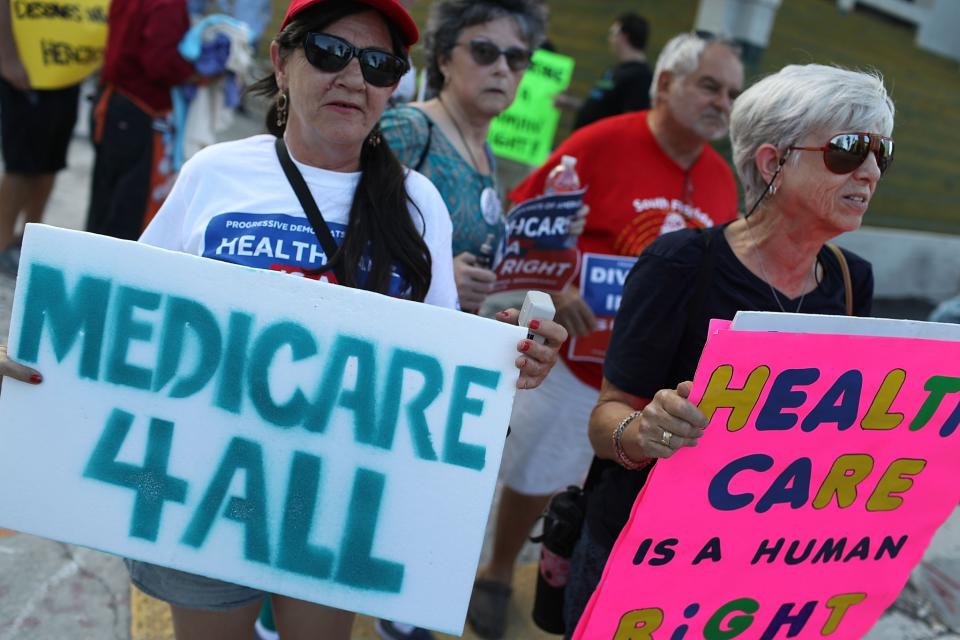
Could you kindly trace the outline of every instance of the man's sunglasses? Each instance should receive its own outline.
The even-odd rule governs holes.
[[[344,39],[324,33],[307,33],[304,40],[304,51],[307,61],[319,70],[330,73],[339,72],[347,66],[355,56],[359,61],[362,75],[368,85],[379,87],[394,86],[408,70],[408,62],[399,56],[374,48],[358,48]]]
[[[812,147],[790,146],[790,150],[801,150],[822,151],[824,163],[827,169],[836,174],[848,174],[860,167],[867,158],[870,152],[874,153],[879,170],[883,174],[893,161],[894,142],[892,138],[871,133],[857,132],[838,134],[822,147]]]
[[[475,63],[482,66],[494,65],[501,55],[505,57],[508,67],[515,72],[525,70],[530,66],[531,58],[530,50],[520,47],[510,47],[506,49],[501,49],[490,41],[481,39],[473,39],[466,44],[458,42],[457,46],[467,46],[471,56]]]

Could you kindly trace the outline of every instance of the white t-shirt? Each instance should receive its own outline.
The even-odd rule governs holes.
[[[206,147],[185,164],[169,196],[139,240],[147,244],[252,267],[298,273],[313,271],[326,264],[326,256],[276,156],[274,137],[268,134]],[[422,174],[409,170],[405,183],[408,194],[419,210],[410,207],[410,215],[423,237],[432,257],[432,279],[425,303],[456,309],[457,299],[452,260],[452,226],[447,208],[435,187]],[[333,172],[302,164],[295,160],[337,243],[342,242],[360,173]],[[390,294],[401,296],[407,286],[401,275],[394,272]]]

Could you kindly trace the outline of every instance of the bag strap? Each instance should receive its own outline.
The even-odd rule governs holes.
[[[828,243],[827,246],[835,256],[840,266],[843,282],[846,315],[853,316],[853,290],[851,276],[848,264],[844,254],[838,246]]]
[[[292,160],[282,137],[278,137],[275,144],[276,153],[288,181],[295,193],[326,255],[326,264],[319,269],[320,272],[327,270],[334,257],[338,252],[339,248],[326,222],[301,173]],[[339,283],[345,283],[342,264],[338,264],[332,269]]]
[[[419,172],[426,160],[431,147],[434,123],[427,114],[417,109],[420,112],[424,119],[427,127],[427,136],[425,144],[413,169]]]

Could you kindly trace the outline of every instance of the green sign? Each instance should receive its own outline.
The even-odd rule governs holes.
[[[534,53],[531,67],[527,71],[518,88],[517,95],[512,105],[491,123],[488,139],[494,153],[498,156],[530,165],[540,165],[547,159],[550,153],[560,115],[553,103],[555,95],[569,87],[574,67],[574,58],[539,49]]]

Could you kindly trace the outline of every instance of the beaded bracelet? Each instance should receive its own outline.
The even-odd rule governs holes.
[[[640,461],[634,461],[627,455],[623,447],[622,440],[623,434],[629,423],[639,416],[642,412],[638,410],[631,413],[622,420],[613,434],[613,442],[615,451],[620,464],[628,470],[638,470],[648,465],[651,459],[645,458]]]

